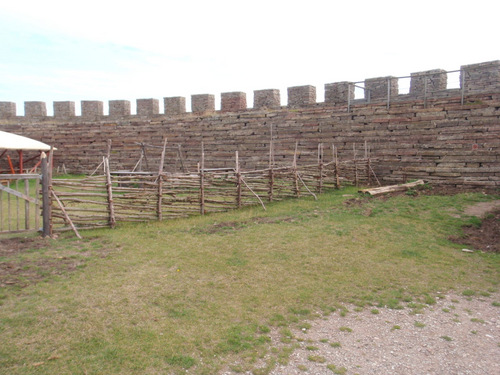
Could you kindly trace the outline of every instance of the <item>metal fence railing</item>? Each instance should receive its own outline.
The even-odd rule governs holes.
[[[361,81],[351,82],[348,87],[347,96],[347,103],[349,113],[353,104],[360,103],[370,103],[375,100],[382,100],[386,102],[387,108],[390,108],[392,102],[401,98],[409,96],[423,99],[426,108],[428,99],[439,96],[437,94],[445,94],[450,90],[460,90],[461,102],[463,105],[465,96],[465,86],[466,75],[471,75],[466,70],[461,69],[448,71],[443,70],[424,72],[408,76],[388,77],[382,77],[378,79],[379,87],[375,89],[370,87],[367,81]],[[380,95],[380,87],[384,88],[385,91],[383,96]],[[394,80],[398,82],[394,86]]]

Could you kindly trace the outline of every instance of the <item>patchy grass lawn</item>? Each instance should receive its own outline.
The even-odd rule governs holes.
[[[434,303],[438,291],[471,290],[481,294],[498,289],[500,280],[500,255],[479,252],[463,253],[460,246],[449,241],[449,236],[461,236],[464,223],[476,224],[477,219],[463,215],[465,207],[479,201],[493,200],[492,196],[471,193],[452,196],[399,196],[388,199],[360,198],[352,188],[310,199],[292,200],[268,205],[267,211],[254,207],[228,213],[165,222],[122,226],[117,229],[84,232],[85,240],[79,241],[68,234],[27,251],[0,252],[0,265],[17,267],[18,273],[0,273],[0,374],[175,374],[179,373],[213,374],[225,368],[264,374],[277,362],[285,362],[292,349],[289,336],[291,327],[308,328],[304,320],[330,313],[348,314],[342,304],[353,303],[361,308],[417,306]],[[279,332],[281,339],[279,347],[270,341],[271,332]],[[42,267],[56,259],[61,260],[52,267]]]

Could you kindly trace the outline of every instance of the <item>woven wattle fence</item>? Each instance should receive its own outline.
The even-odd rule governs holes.
[[[296,158],[290,166],[279,166],[271,164],[267,169],[245,171],[240,169],[238,156],[236,152],[234,168],[204,168],[204,155],[195,173],[111,172],[109,168],[109,160],[104,158],[104,174],[72,179],[53,179],[52,184],[53,195],[58,198],[61,204],[53,204],[52,215],[52,225],[54,230],[70,230],[73,226],[79,229],[87,229],[103,227],[113,227],[120,222],[140,222],[170,219],[217,212],[222,212],[251,205],[260,205],[265,209],[266,203],[291,198],[299,198],[305,196],[313,196],[348,185],[358,185],[369,186],[376,181],[370,158],[339,160],[335,157],[332,161],[323,163],[322,158],[318,156],[318,163],[313,165],[297,165]]]

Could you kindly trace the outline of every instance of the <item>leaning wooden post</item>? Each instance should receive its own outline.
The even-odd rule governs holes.
[[[69,224],[72,229],[77,237],[80,239],[82,239],[82,237],[75,226],[67,213],[66,208],[65,210],[64,206],[54,191],[55,190],[51,190],[52,195],[55,199],[59,206],[65,218],[67,224]]]
[[[158,185],[157,195],[158,193],[157,210],[157,216],[159,221],[162,221],[162,208],[163,186],[163,175],[162,177],[163,172],[165,155],[166,152],[167,138],[165,138],[162,152],[161,157],[158,175],[157,181]]]
[[[116,220],[115,215],[113,202],[112,187],[111,172],[110,174],[109,159],[105,157],[106,182],[108,204],[109,218],[109,224],[111,228],[115,228],[116,224]]]
[[[204,185],[204,176],[205,160],[204,145],[202,141],[201,148],[202,149],[201,156],[201,165],[199,169],[200,177],[200,214],[204,216],[205,210],[205,206]]]
[[[51,218],[50,195],[50,178],[48,168],[48,162],[46,154],[42,152],[41,159],[42,181],[42,234],[44,238],[52,235],[51,227]]]
[[[242,186],[240,168],[238,151],[235,152],[236,164],[235,168],[236,180],[236,185],[237,191],[236,204],[238,209],[241,208],[242,204]]]

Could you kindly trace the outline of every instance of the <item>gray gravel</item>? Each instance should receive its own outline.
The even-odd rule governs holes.
[[[500,294],[496,293],[488,297],[468,297],[453,295],[447,295],[439,299],[436,304],[426,308],[422,314],[412,314],[409,308],[398,310],[381,308],[376,315],[369,309],[354,313],[354,307],[349,307],[350,313],[343,317],[336,313],[324,318],[312,320],[310,330],[294,332],[299,346],[291,356],[288,365],[275,368],[270,374],[333,374],[337,373],[354,374],[476,374],[493,375],[500,374],[500,307],[493,306],[493,302],[500,302]],[[340,327],[349,327],[353,332],[340,331]],[[333,347],[331,343],[340,343],[341,347]]]

